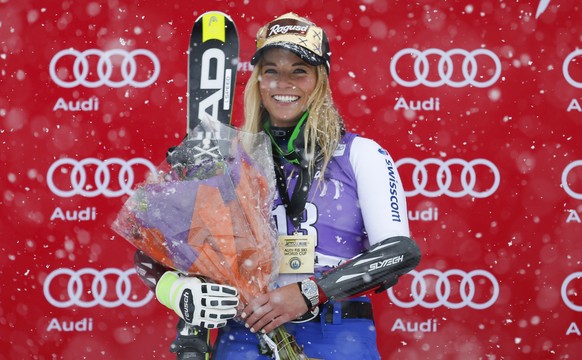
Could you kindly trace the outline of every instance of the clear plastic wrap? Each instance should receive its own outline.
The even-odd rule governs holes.
[[[268,290],[269,285],[278,273],[279,258],[276,245],[276,233],[271,214],[275,185],[270,139],[263,133],[249,134],[220,123],[207,120],[201,122],[181,145],[170,151],[169,161],[163,162],[144,184],[140,185],[124,204],[113,225],[115,231],[159,263],[186,274],[203,276],[217,282],[234,286],[239,290],[243,303]]]

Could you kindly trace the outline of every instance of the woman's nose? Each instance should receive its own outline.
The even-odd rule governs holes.
[[[291,78],[288,74],[282,73],[283,74],[279,74],[277,81],[277,87],[282,88],[295,88],[294,84]]]

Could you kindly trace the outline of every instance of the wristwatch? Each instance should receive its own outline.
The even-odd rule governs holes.
[[[308,278],[298,283],[300,288],[301,294],[302,294],[307,305],[309,309],[316,307],[319,303],[319,293],[317,284],[311,279]]]

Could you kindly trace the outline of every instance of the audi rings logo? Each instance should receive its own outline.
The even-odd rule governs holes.
[[[126,194],[130,195],[133,193],[132,188],[135,182],[135,178],[134,169],[135,165],[144,165],[155,177],[156,169],[149,160],[142,158],[135,158],[127,161],[119,158],[111,158],[106,160],[102,160],[95,158],[87,158],[79,161],[74,159],[66,158],[62,158],[52,164],[47,173],[47,183],[52,192],[56,195],[62,197],[71,197],[75,195],[81,195],[87,197],[94,197],[102,194],[107,197],[118,197]],[[56,182],[61,183],[66,182],[68,188],[64,189],[57,187]],[[118,169],[117,181],[111,173]],[[63,174],[65,179],[61,179]]]
[[[52,305],[59,308],[64,308],[75,306],[86,308],[101,306],[108,308],[118,307],[122,305],[134,308],[144,306],[153,298],[153,292],[149,291],[144,286],[144,293],[140,295],[134,293],[130,276],[136,274],[135,269],[122,270],[115,268],[108,268],[101,270],[89,268],[83,268],[75,271],[67,268],[60,268],[50,273],[44,281],[43,290],[46,300]],[[110,287],[114,279],[115,287]]]
[[[568,296],[568,287],[574,280],[578,280],[579,287],[577,287],[578,291],[572,291],[572,293],[578,293],[579,295],[579,290],[582,289],[582,272],[574,272],[567,277],[562,284],[561,289],[561,294],[563,302],[565,303],[567,307],[574,311],[582,312],[582,305],[574,304]]]
[[[395,81],[399,84],[406,87],[414,87],[420,85],[424,85],[428,87],[439,87],[445,85],[457,88],[463,87],[469,85],[480,88],[488,87],[492,85],[499,79],[501,72],[501,63],[497,55],[488,49],[477,49],[472,51],[468,51],[463,49],[453,49],[446,51],[440,49],[432,48],[421,51],[411,48],[406,48],[397,52],[392,59],[390,65],[390,71]],[[414,60],[413,64],[414,80],[405,80],[400,75],[404,69],[399,63],[404,56],[411,56]],[[436,66],[436,71],[439,79],[433,80],[428,79],[436,76],[429,76],[431,68],[429,60],[430,56],[438,56],[438,62]],[[453,61],[454,56],[461,56],[463,59],[460,69],[462,76],[453,76],[456,65]],[[478,59],[484,57],[489,58],[494,63],[492,68],[484,64],[478,64]],[[479,68],[487,67],[485,76],[478,76]],[[488,79],[478,80],[482,77]]]
[[[426,308],[432,309],[440,306],[444,306],[451,309],[458,309],[467,306],[471,308],[480,310],[488,308],[494,304],[499,295],[499,285],[497,279],[490,273],[484,270],[474,270],[467,273],[461,270],[453,269],[444,272],[434,269],[426,269],[419,272],[414,270],[406,274],[414,277],[410,286],[410,294],[412,301],[408,302],[401,300],[395,296],[393,288],[388,289],[388,295],[391,301],[396,305],[403,308],[410,308],[417,305]],[[460,278],[460,284],[458,286],[458,296],[452,292],[454,282],[456,284],[456,278]]]
[[[405,189],[405,195],[412,197],[420,194],[427,197],[437,197],[443,195],[455,198],[459,198],[468,195],[478,198],[484,198],[493,194],[497,189],[500,183],[500,174],[498,169],[491,161],[484,159],[476,159],[469,161],[461,159],[449,159],[445,161],[435,158],[429,158],[420,161],[412,158],[403,158],[395,162],[402,178],[406,173],[402,167],[408,164],[415,166],[412,172],[411,178],[414,189],[410,190]],[[488,173],[483,172],[479,178],[479,183],[476,169],[480,166],[482,166],[488,169]],[[430,173],[435,176],[429,176],[429,170],[430,165],[434,165],[437,169],[436,174]],[[452,174],[458,175],[459,180],[453,184],[453,178],[458,178]],[[452,172],[460,166],[461,172]],[[429,186],[429,178],[434,179],[431,183]],[[482,183],[485,183],[484,188],[481,187]]]
[[[570,66],[573,60],[577,57],[582,56],[582,49],[577,49],[568,55],[564,61],[562,67],[563,75],[567,82],[571,85],[576,88],[582,88],[582,81],[578,81],[573,78],[570,71]],[[579,67],[582,62],[582,58],[578,61]]]
[[[160,72],[160,62],[154,53],[145,49],[137,49],[130,51],[115,49],[104,51],[96,49],[90,49],[82,52],[74,49],[66,49],[58,52],[51,60],[49,68],[51,79],[58,85],[65,88],[71,88],[79,85],[90,88],[95,88],[104,85],[114,88],[118,88],[129,85],[138,88],[147,87],[156,81]],[[58,66],[62,58],[73,57],[75,61],[69,66]],[[122,59],[119,65],[119,70],[114,72],[115,65],[118,58]],[[138,61],[143,58],[147,58],[146,62],[140,61],[138,67]],[[97,61],[90,61],[92,57],[97,57]],[[152,65],[153,69],[144,70]],[[61,61],[65,63],[66,59]]]
[[[568,180],[569,175],[575,168],[580,167],[580,173],[582,173],[582,160],[577,160],[566,166],[567,167],[563,170],[561,180],[562,186],[566,193],[576,200],[582,200],[582,193],[574,191],[570,186]],[[578,182],[582,182],[582,177],[578,177],[579,181]]]

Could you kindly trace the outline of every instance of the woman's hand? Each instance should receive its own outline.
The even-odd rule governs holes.
[[[293,320],[306,313],[308,309],[297,284],[293,283],[274,290],[266,294],[263,294],[253,299],[243,310],[240,317],[245,321],[245,326],[253,332],[261,331],[267,333],[287,322]]]

